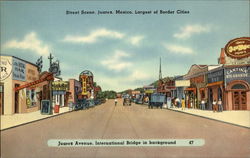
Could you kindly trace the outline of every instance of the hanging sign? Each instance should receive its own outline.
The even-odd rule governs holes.
[[[178,87],[189,87],[190,85],[190,80],[176,80],[175,82],[175,86]]]
[[[68,83],[67,81],[54,81],[56,82],[52,82],[52,90],[61,91],[67,91],[68,89],[69,84]]]
[[[232,58],[238,59],[245,58],[250,56],[250,37],[240,37],[242,38],[237,38],[230,41],[229,41],[225,47],[225,51],[226,55]]]

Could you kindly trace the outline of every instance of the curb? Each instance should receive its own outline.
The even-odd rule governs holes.
[[[178,112],[190,115],[203,118],[211,120],[216,121],[223,123],[229,124],[232,125],[239,127],[250,129],[250,127],[248,127],[241,125],[237,124],[224,121],[211,118],[199,115],[189,113],[181,111],[170,109],[166,109],[168,110],[175,111],[173,112]]]
[[[17,127],[25,125],[36,122],[40,121],[54,117],[58,116],[72,112],[74,112],[74,110],[70,111],[69,111],[61,113],[55,115],[51,115],[47,117],[35,120],[20,124],[13,126],[3,129],[0,130],[2,132],[6,130],[7,130]]]

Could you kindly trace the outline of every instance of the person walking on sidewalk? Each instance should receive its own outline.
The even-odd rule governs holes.
[[[183,111],[185,108],[185,99],[183,97],[181,102],[182,108]]]
[[[117,104],[117,98],[115,98],[115,107]]]
[[[175,101],[176,101],[176,105],[179,109],[180,107],[180,99],[177,97]]]
[[[217,111],[217,103],[215,99],[212,104],[213,106],[213,112]]]
[[[222,112],[223,110],[222,102],[221,99],[219,99],[218,104],[218,112]]]
[[[201,110],[205,110],[205,101],[206,100],[202,99],[201,104]]]

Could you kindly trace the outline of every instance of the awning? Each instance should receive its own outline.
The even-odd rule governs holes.
[[[185,91],[196,91],[196,88],[194,88],[188,87],[190,88],[186,88]]]
[[[216,82],[207,84],[207,88],[208,87],[214,86],[223,85],[223,81],[220,81]]]

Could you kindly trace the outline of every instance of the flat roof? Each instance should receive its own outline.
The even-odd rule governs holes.
[[[12,57],[27,63],[32,65],[38,67],[36,64],[30,62],[15,56],[9,55],[1,54],[1,56],[5,56]]]

